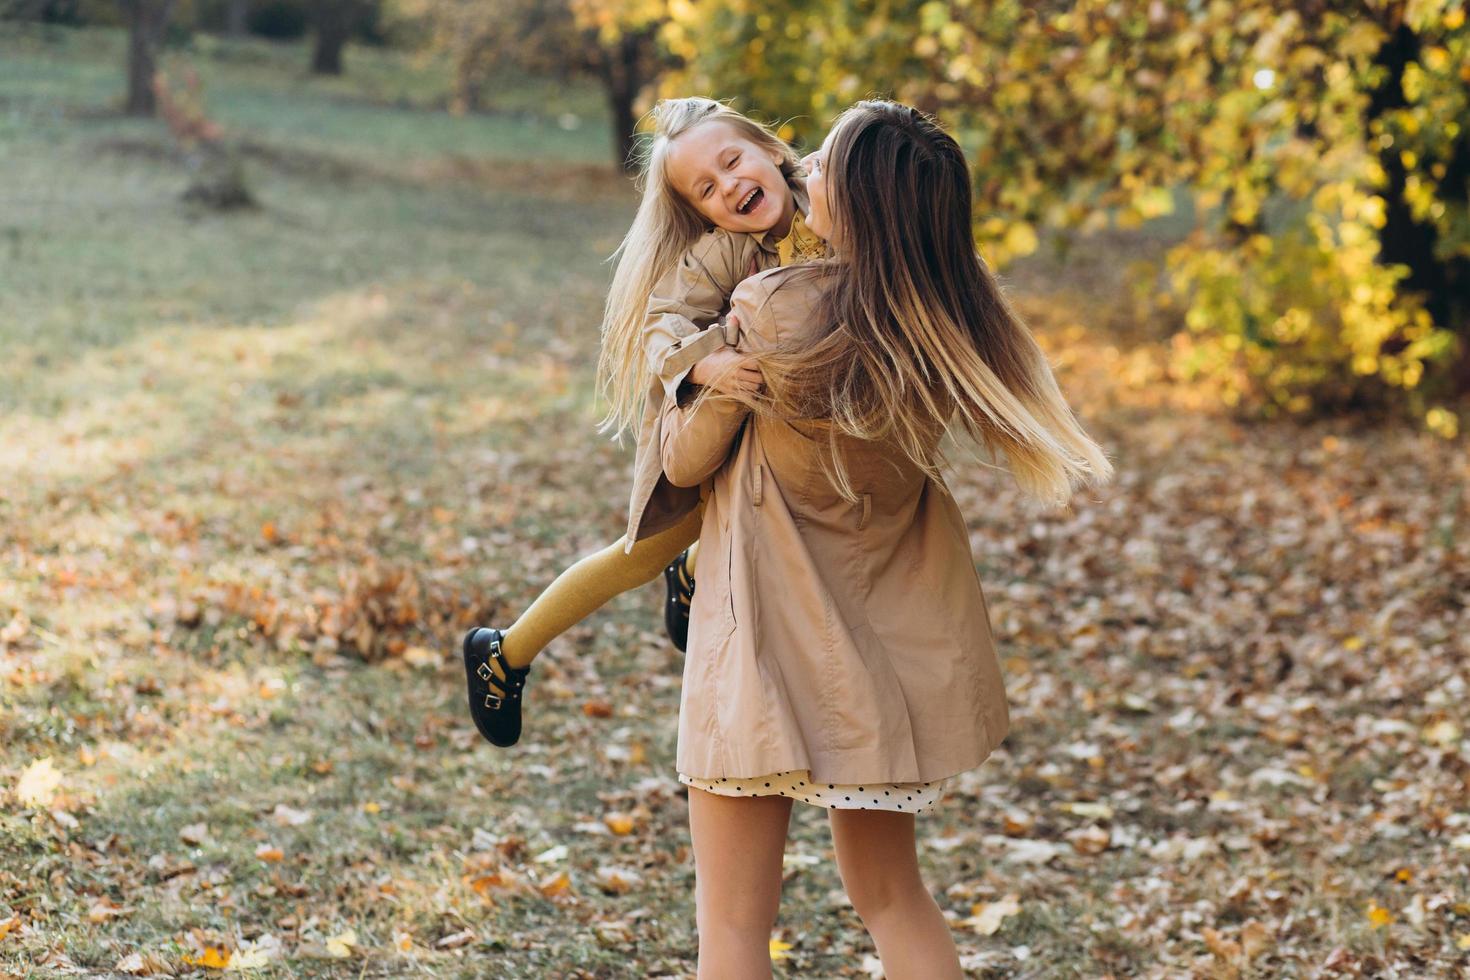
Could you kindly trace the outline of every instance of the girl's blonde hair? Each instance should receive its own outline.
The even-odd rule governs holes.
[[[1076,485],[1106,482],[1113,470],[1102,449],[1085,433],[1062,396],[1047,359],[976,252],[973,239],[970,173],[961,149],[931,118],[906,105],[872,100],[854,105],[835,123],[824,168],[829,211],[843,243],[839,256],[823,269],[826,288],[816,317],[830,328],[805,341],[758,356],[768,389],[754,406],[795,418],[826,419],[828,434],[827,470],[839,492],[853,500],[855,493],[842,460],[843,439],[891,440],[899,452],[931,475],[939,475],[938,434],[952,421],[1006,462],[1023,491],[1050,504],[1065,505]]]
[[[789,183],[801,170],[795,152],[770,129],[722,103],[708,98],[691,97],[661,100],[652,111],[653,133],[643,144],[641,201],[631,227],[612,257],[615,269],[604,312],[597,384],[610,407],[601,427],[616,434],[638,428],[652,377],[644,352],[642,335],[648,301],[656,285],[710,227],[709,222],[675,189],[665,169],[669,143],[700,124],[713,121],[726,123],[751,142],[781,154],[780,170]]]

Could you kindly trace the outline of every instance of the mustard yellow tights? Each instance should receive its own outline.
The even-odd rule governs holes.
[[[691,552],[686,566],[693,575],[702,515],[701,506],[673,527],[637,542],[625,553],[625,538],[581,559],[558,576],[503,636],[502,651],[510,665],[519,668],[528,665],[554,638],[598,609],[617,595],[653,580],[687,547]]]

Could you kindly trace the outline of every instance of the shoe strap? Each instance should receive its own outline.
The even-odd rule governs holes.
[[[518,699],[525,684],[525,680],[531,669],[529,665],[523,668],[512,667],[506,660],[501,649],[501,639],[497,636],[491,640],[489,657],[497,664],[506,675],[504,680],[491,671],[486,680],[500,690],[505,698]]]

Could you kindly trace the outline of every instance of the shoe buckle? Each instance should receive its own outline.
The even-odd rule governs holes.
[[[477,669],[476,673],[484,681],[489,682],[493,674],[492,670],[487,663],[482,663]]]
[[[485,707],[495,710],[500,709],[503,703],[502,697],[493,693],[487,695],[485,701]]]

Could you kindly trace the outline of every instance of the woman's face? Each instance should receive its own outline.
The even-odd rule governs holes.
[[[712,120],[699,124],[670,141],[666,155],[666,174],[676,190],[710,223],[732,232],[763,233],[789,224],[794,210],[793,196],[780,169],[781,157],[777,151],[756,144],[726,122]]]
[[[835,130],[827,135],[821,148],[803,158],[802,164],[807,173],[805,185],[809,200],[809,213],[806,219],[807,227],[827,241],[834,251],[840,248],[840,232],[835,226],[830,209],[826,165]]]

